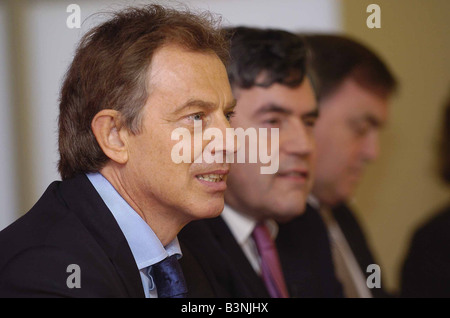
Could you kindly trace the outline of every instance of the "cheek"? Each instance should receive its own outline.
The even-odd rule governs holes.
[[[268,181],[266,179],[268,175],[260,175],[260,166],[256,164],[240,164],[236,163],[231,165],[230,172],[227,181],[229,191],[233,191],[237,197],[238,196],[243,197],[247,199],[258,198],[266,194],[267,185]]]
[[[185,149],[189,149],[190,157],[190,163],[197,162],[203,162],[203,153],[208,145],[213,142],[215,137],[207,138],[206,136],[204,141],[203,135],[204,131],[198,130],[189,137],[183,139],[183,142],[179,142],[178,147],[182,146],[184,150]],[[213,148],[212,144],[209,146]]]
[[[159,134],[154,132],[150,135],[144,136],[134,145],[135,149],[134,161],[139,165],[142,170],[155,176],[155,179],[162,180],[163,178],[167,178],[167,175],[177,170],[177,167],[185,165],[184,163],[178,164],[175,163],[172,157],[172,151],[177,144],[177,141],[172,141],[170,134]]]

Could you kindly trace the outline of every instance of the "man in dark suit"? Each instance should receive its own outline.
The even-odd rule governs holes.
[[[342,36],[321,35],[311,36],[306,37],[312,52],[312,70],[317,83],[318,103],[321,115],[314,129],[317,147],[317,162],[313,190],[309,199],[316,213],[320,214],[327,226],[331,241],[336,272],[343,286],[346,297],[383,297],[387,295],[382,287],[369,289],[365,281],[373,271],[366,272],[368,265],[376,263],[360,226],[348,203],[352,196],[366,164],[376,159],[379,152],[378,140],[380,131],[387,119],[389,99],[395,89],[396,83],[390,71],[380,58],[368,48],[353,40]]]
[[[401,284],[400,297],[413,298],[450,298],[450,239],[449,235],[450,221],[450,209],[448,205],[436,213],[417,228],[414,232],[403,264],[401,270]]]
[[[171,135],[176,128],[194,132],[194,124],[203,121],[225,135],[235,102],[224,65],[228,57],[227,43],[218,28],[209,20],[184,11],[178,11],[154,5],[140,8],[130,8],[114,14],[112,18],[89,31],[82,39],[63,83],[60,101],[59,132],[60,171],[63,181],[52,183],[34,207],[21,218],[0,233],[0,297],[180,297],[186,294],[184,279],[177,260],[182,255],[177,238],[178,231],[191,220],[216,216],[223,210],[225,183],[229,165],[226,161],[209,163],[196,159],[209,151],[223,157],[235,151],[234,146],[212,146],[205,140],[193,153],[190,161],[176,163],[173,157],[174,140]]]
[[[230,170],[225,197],[226,205],[220,217],[192,222],[180,232],[180,241],[193,258],[190,264],[182,263],[183,271],[197,275],[186,275],[191,297],[339,297],[342,291],[334,275],[329,244],[325,228],[318,215],[305,211],[306,199],[312,185],[315,148],[312,131],[318,115],[315,94],[306,69],[307,51],[303,40],[295,35],[281,30],[238,27],[227,31],[231,38],[231,61],[227,69],[233,92],[237,100],[236,115],[231,123],[236,130],[240,128],[248,132],[249,143],[243,143],[237,153],[237,159],[243,150],[246,160],[253,155],[250,145],[258,143],[252,139],[251,129],[259,130],[259,144],[271,149],[272,162],[267,166],[267,162],[249,162],[233,164]],[[277,168],[264,175],[262,168],[270,168],[275,161]],[[262,141],[264,128],[268,130],[269,140]]]
[[[436,212],[428,219],[417,227],[412,236],[409,248],[405,256],[404,262],[401,271],[401,280],[400,297],[425,298],[450,298],[450,237],[449,233],[450,225],[450,205],[448,204]],[[443,118],[437,155],[437,160],[439,167],[439,175],[446,184],[450,186],[450,94],[443,109]]]

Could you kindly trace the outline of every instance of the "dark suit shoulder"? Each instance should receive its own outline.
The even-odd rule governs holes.
[[[416,240],[425,241],[429,241],[429,243],[434,243],[438,242],[445,243],[450,243],[448,239],[450,235],[448,230],[450,227],[450,206],[440,210],[419,227],[417,229],[415,233]]]
[[[5,229],[0,232],[0,249],[3,255],[0,259],[0,288],[5,296],[17,297],[40,296],[44,297],[52,295],[56,297],[60,296],[107,297],[143,296],[142,286],[136,264],[124,236],[112,215],[85,176],[81,175],[76,178],[51,184],[31,210]],[[71,274],[66,271],[71,263],[81,268],[81,283],[83,287],[78,290],[67,288],[66,279]]]
[[[183,228],[178,235],[183,254],[180,262],[185,276],[188,287],[188,297],[196,298],[213,297],[232,297],[229,277],[231,276],[227,264],[227,257],[223,252],[210,226],[206,220],[198,220],[190,223]]]
[[[415,231],[407,254],[405,258],[402,270],[401,283],[401,297],[450,297],[450,236],[449,232],[450,224],[450,207],[446,207],[434,215],[419,227]]]
[[[0,232],[0,246],[3,256],[0,262],[0,267],[12,256],[35,246],[44,244],[48,237],[57,224],[67,216],[68,209],[58,197],[57,193],[60,182],[53,182],[47,189],[38,201],[30,210],[17,220]]]
[[[2,268],[0,272],[0,297],[97,297],[126,297],[126,294],[119,295],[115,293],[118,289],[114,283],[116,280],[111,269],[98,262],[93,262],[85,257],[81,258],[64,248],[53,246],[46,246],[45,245],[31,247],[22,251],[10,259]]]
[[[183,271],[186,277],[191,295],[195,295],[195,297],[210,297],[212,294],[215,297],[235,297],[239,298],[254,297],[269,297],[261,279],[253,269],[244,253],[232,234],[228,227],[221,217],[207,219],[190,222],[178,235],[181,245],[188,248],[191,260],[190,262],[182,262]],[[205,276],[201,279],[208,282],[208,284],[189,283],[192,276],[200,274]]]
[[[304,214],[284,224],[280,224],[279,231],[276,242],[280,258],[288,288],[292,297],[324,298],[338,298],[342,297],[342,291],[341,286],[335,275],[332,261],[331,250],[326,227],[317,211],[313,209],[309,204],[307,206]]]

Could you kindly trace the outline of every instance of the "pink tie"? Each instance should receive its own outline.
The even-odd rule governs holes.
[[[272,298],[287,298],[289,297],[285,283],[277,251],[268,229],[264,223],[258,223],[255,228],[252,234],[254,240],[261,258],[261,271],[263,280],[269,293]]]

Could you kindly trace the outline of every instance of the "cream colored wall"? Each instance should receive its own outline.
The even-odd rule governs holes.
[[[413,229],[450,199],[450,189],[442,184],[437,177],[435,170],[436,142],[442,117],[443,102],[450,92],[450,0],[344,0],[342,3],[344,31],[372,47],[385,59],[397,76],[401,86],[397,96],[393,100],[390,115],[390,122],[382,134],[381,141],[382,153],[378,161],[370,167],[356,195],[355,202],[361,221],[366,228],[366,232],[381,265],[382,276],[388,289],[397,290],[401,266]],[[369,29],[366,25],[366,20],[370,13],[366,13],[366,7],[373,2],[381,7],[381,29]]]

